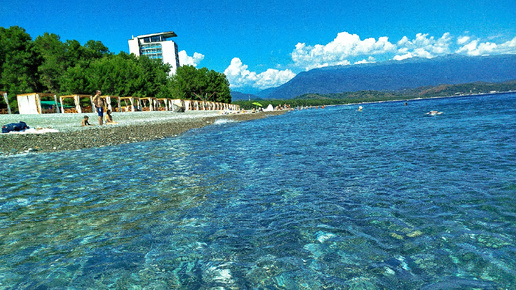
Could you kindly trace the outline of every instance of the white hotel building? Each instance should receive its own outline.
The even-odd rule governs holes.
[[[166,39],[178,36],[173,32],[171,31],[167,32],[151,34],[134,37],[128,41],[129,45],[129,51],[137,56],[144,55],[152,59],[162,59],[163,62],[171,65],[171,70],[170,74],[174,74],[179,66],[178,47],[176,43]]]

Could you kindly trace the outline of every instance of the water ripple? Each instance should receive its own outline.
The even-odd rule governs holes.
[[[190,131],[180,137],[156,141],[66,152],[8,157],[1,162],[0,231],[0,288],[127,288],[132,287],[193,289],[220,288],[311,288],[403,288],[444,289],[456,287],[492,289],[516,286],[515,209],[516,183],[516,95],[499,96],[411,101],[407,107],[397,102],[365,105],[361,113],[353,105],[294,112],[282,116],[241,123],[228,122]],[[432,117],[424,116],[429,109],[438,108],[445,114]]]

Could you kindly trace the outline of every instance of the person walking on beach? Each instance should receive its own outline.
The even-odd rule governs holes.
[[[103,112],[104,102],[100,96],[101,92],[100,90],[97,90],[95,95],[93,98],[93,103],[95,107],[96,111],[98,115],[99,125],[103,125]]]

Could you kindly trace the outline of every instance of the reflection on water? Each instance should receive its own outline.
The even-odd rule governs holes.
[[[2,158],[0,208],[0,287],[15,288],[95,288],[139,286],[153,288],[297,288],[425,288],[429,289],[466,288],[513,288],[516,284],[515,240],[516,156],[516,95],[414,101],[405,106],[401,103],[367,104],[360,113],[355,105],[294,112],[281,116],[248,122],[219,124],[191,131],[180,137],[150,142],[58,153],[30,155]],[[430,117],[424,114],[436,108],[445,114]]]

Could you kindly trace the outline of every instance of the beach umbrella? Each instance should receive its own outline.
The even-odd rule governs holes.
[[[251,104],[261,107],[263,106],[261,104],[257,102],[254,102]]]

